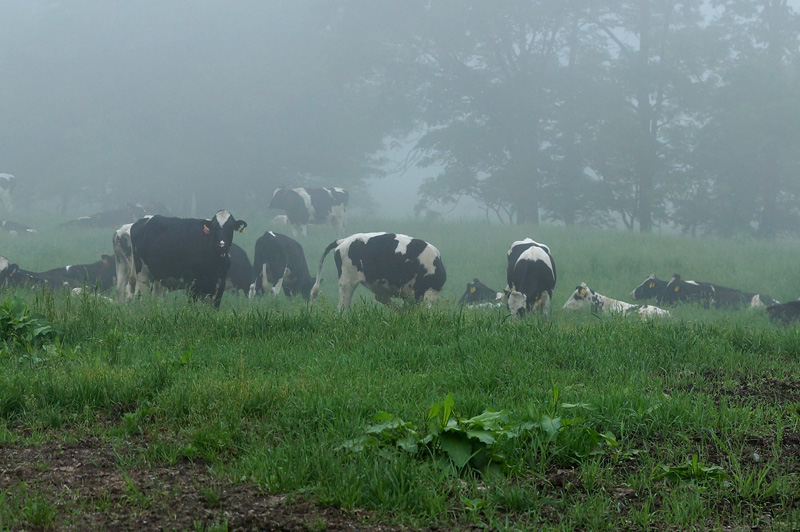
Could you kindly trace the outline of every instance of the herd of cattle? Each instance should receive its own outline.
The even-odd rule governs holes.
[[[363,284],[374,294],[377,301],[386,304],[395,297],[431,302],[439,297],[447,277],[439,250],[428,242],[397,233],[359,233],[335,240],[324,249],[315,278],[310,275],[301,243],[286,235],[267,230],[256,242],[252,265],[245,251],[232,242],[235,231],[243,232],[248,223],[221,209],[209,220],[146,214],[118,228],[112,236],[114,255],[102,255],[100,261],[37,272],[26,271],[0,256],[0,285],[70,285],[80,290],[85,284],[109,291],[116,285],[117,301],[124,302],[147,290],[156,293],[169,289],[187,289],[194,299],[210,300],[217,309],[227,286],[244,292],[251,298],[268,290],[273,294],[299,295],[313,302],[319,296],[323,263],[332,251],[338,275],[339,310],[349,309],[356,286]],[[507,286],[500,293],[473,279],[458,303],[469,306],[505,305],[513,316],[520,317],[528,313],[548,314],[556,282],[556,265],[548,246],[527,238],[513,243],[507,253]],[[685,281],[677,274],[666,282],[651,275],[630,293],[631,299],[639,301],[654,299],[657,305],[671,306],[685,301],[718,308],[765,307],[772,318],[788,323],[800,316],[800,300],[781,304],[765,294],[749,293],[705,282]],[[285,211],[280,219],[291,225],[295,237],[306,234],[308,224],[330,223],[339,234],[344,228],[348,193],[342,188],[278,188],[268,207]],[[670,311],[648,304],[637,305],[609,298],[580,283],[562,308],[570,310],[590,309],[594,313],[634,313],[645,319],[668,316]]]

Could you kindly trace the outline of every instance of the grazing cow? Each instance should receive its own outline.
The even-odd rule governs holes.
[[[788,324],[796,320],[800,317],[800,300],[783,303],[774,304],[767,307],[766,310],[769,316],[772,320],[780,322],[784,324]]]
[[[514,242],[508,252],[507,285],[505,292],[507,296],[507,306],[513,316],[522,317],[526,312],[539,311],[544,315],[548,313],[551,300],[556,281],[556,265],[547,246],[527,238],[521,241]]]
[[[280,209],[285,211],[288,222],[292,227],[293,235],[297,237],[298,229],[303,236],[307,236],[307,224],[323,224],[330,221],[338,237],[344,229],[346,209],[349,197],[348,192],[341,188],[335,187],[333,188],[296,188],[292,189],[282,188],[276,189],[268,206],[271,209]]]
[[[679,274],[674,274],[663,291],[657,298],[657,302],[670,305],[680,302],[695,301],[700,302],[707,308],[711,303],[716,308],[738,308],[742,307],[753,308],[758,308],[777,303],[774,299],[767,295],[744,292],[739,290],[706,282],[688,281],[682,280]]]
[[[7,173],[0,173],[0,201],[6,211],[10,211],[13,209],[12,198],[13,190],[16,184],[16,177]]]
[[[339,311],[350,308],[353,292],[359,284],[363,284],[374,293],[377,301],[387,305],[392,297],[413,298],[417,301],[424,299],[430,303],[438,297],[446,280],[446,273],[438,249],[425,241],[400,234],[378,232],[374,233],[358,233],[331,243],[325,250],[320,260],[317,276],[310,296],[312,303],[319,294],[323,263],[329,252],[333,250],[338,274],[339,292]]]
[[[315,279],[310,276],[302,246],[295,240],[283,234],[267,231],[256,241],[252,273],[253,282],[249,291],[249,298],[262,293],[272,285],[271,291],[276,297],[282,288],[286,296],[302,295],[304,299],[309,299],[311,289],[314,284]]]
[[[461,297],[458,303],[460,305],[466,304],[468,307],[489,305],[494,306],[500,305],[504,293],[495,291],[484,284],[475,277],[471,282],[467,284],[465,292]]]
[[[647,278],[638,286],[634,290],[629,293],[632,300],[642,300],[655,299],[663,292],[669,282],[656,278],[655,274],[652,274]]]
[[[575,290],[562,308],[569,310],[578,310],[586,308],[590,308],[592,313],[637,313],[644,320],[655,317],[669,316],[670,312],[651,305],[635,305],[625,302],[613,299],[598,293],[590,289],[583,281]]]
[[[4,232],[13,235],[28,235],[35,234],[38,232],[36,230],[26,225],[8,220],[0,221],[0,232]]]
[[[143,286],[149,286],[151,282],[172,278],[181,279],[190,284],[190,292],[194,300],[203,297],[212,297],[214,307],[218,308],[225,289],[226,279],[230,263],[229,251],[235,230],[242,232],[247,225],[245,221],[235,219],[227,210],[220,210],[210,220],[168,217],[157,215],[137,221],[130,228],[130,239],[136,275],[135,293],[139,293]]]

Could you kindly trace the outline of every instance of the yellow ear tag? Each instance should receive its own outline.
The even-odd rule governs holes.
[[[209,234],[210,232],[210,230],[207,225],[204,225],[203,228],[205,234]]]
[[[585,289],[580,289],[579,293],[579,297],[584,298],[586,294]]]
[[[652,283],[649,283],[649,288],[652,288],[650,289],[654,288],[654,282],[650,282]]]
[[[473,286],[469,289],[470,293],[474,293],[476,292],[476,288]]]
[[[245,231],[245,229],[243,228],[241,228],[237,231],[243,234]]]
[[[679,286],[676,285],[674,289],[675,292],[678,292],[679,290]]]
[[[109,263],[109,261],[105,258],[103,258],[102,261],[103,265],[107,266]]]

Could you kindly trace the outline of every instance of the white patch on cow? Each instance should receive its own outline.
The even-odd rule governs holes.
[[[425,269],[427,274],[432,275],[435,273],[436,269],[434,262],[436,258],[440,257],[440,253],[438,249],[431,244],[427,244],[418,259],[420,263]]]
[[[8,268],[9,264],[9,263],[8,259],[2,256],[0,256],[0,272],[4,271]]]
[[[514,247],[518,245],[532,244],[535,246],[539,246],[544,249],[548,253],[550,253],[549,247],[544,244],[539,243],[530,238],[526,238],[523,240],[513,242],[507,254],[510,255]]]
[[[309,214],[309,221],[316,220],[316,215],[315,210],[311,202],[311,198],[305,188],[297,188],[292,190],[297,193],[302,199],[307,210]],[[305,232],[303,234],[305,237]]]
[[[516,263],[524,260],[535,261],[541,261],[545,263],[552,272],[553,268],[548,249],[547,253],[544,249],[536,246],[532,246],[524,251],[517,260]]]
[[[135,269],[132,252],[132,248],[130,234],[130,228],[134,224],[130,223],[122,226],[116,231],[112,239],[115,258],[117,285],[117,301],[124,302],[131,299],[135,291],[136,284]]]
[[[404,255],[407,253],[407,249],[412,239],[412,238],[406,235],[400,234],[396,234],[396,239],[395,239],[398,243],[395,249],[395,253]]]
[[[288,225],[288,215],[282,214],[284,215],[277,215],[271,220],[270,225]]]
[[[223,227],[228,220],[229,220],[231,216],[229,212],[226,210],[221,210],[216,213],[216,219],[220,227]]]
[[[691,280],[687,281],[683,281],[687,284],[690,284],[695,286],[699,286],[699,283],[695,281]]]
[[[761,300],[760,295],[761,294],[755,294],[751,299],[749,308],[761,308],[766,307],[765,303]]]

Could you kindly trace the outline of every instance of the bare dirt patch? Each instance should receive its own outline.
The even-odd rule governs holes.
[[[336,531],[392,531],[400,528],[375,523],[367,512],[358,510],[352,512],[322,507],[314,503],[266,493],[253,483],[223,483],[213,478],[202,465],[189,462],[143,469],[124,469],[117,466],[118,461],[110,447],[98,439],[89,438],[73,443],[53,443],[34,447],[0,446],[0,493],[6,490],[5,509],[20,515],[30,515],[32,501],[38,501],[40,510],[33,524],[29,518],[23,529],[126,530],[192,530],[225,525],[230,530],[303,531],[323,530]],[[51,509],[50,515],[41,511],[42,504]]]

